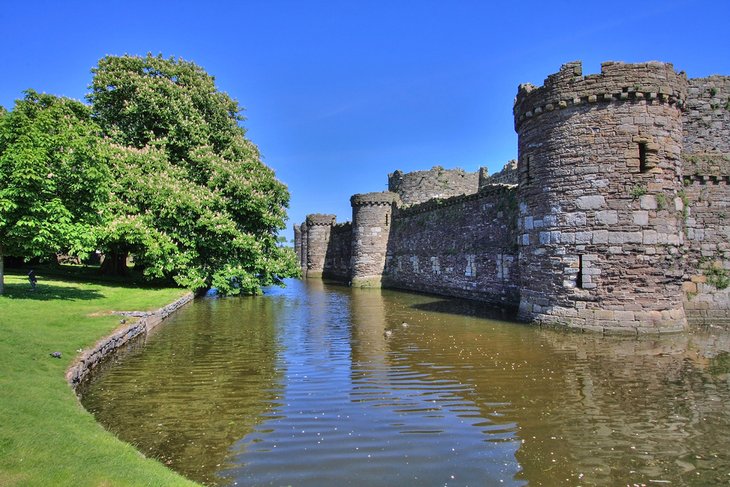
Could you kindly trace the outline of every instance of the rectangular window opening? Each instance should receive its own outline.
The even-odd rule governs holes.
[[[639,144],[639,165],[640,173],[644,173],[648,171],[647,158],[647,145],[644,141]]]
[[[531,155],[530,157],[529,155],[525,157],[525,165],[526,181],[528,184],[532,181],[531,164]]]
[[[583,255],[578,255],[578,272],[576,278],[576,287],[582,289],[583,287]]]
[[[389,216],[386,212],[385,219],[385,225],[388,226],[389,224]]]

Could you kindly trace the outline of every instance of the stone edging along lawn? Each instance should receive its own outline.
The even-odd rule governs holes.
[[[171,314],[190,302],[194,299],[195,294],[190,292],[167,306],[152,312],[116,312],[115,314],[139,319],[134,322],[118,328],[109,335],[99,340],[94,346],[80,354],[66,371],[66,379],[75,392],[77,387],[100,362],[133,339],[143,334],[147,334]]]

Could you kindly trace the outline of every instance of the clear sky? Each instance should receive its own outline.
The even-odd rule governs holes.
[[[195,62],[216,77],[217,86],[246,107],[248,136],[258,145],[265,159],[292,193],[287,238],[292,238],[291,225],[302,221],[307,213],[335,213],[339,222],[351,219],[350,194],[386,190],[388,172],[427,169],[435,165],[472,171],[486,165],[493,174],[516,155],[516,136],[513,129],[512,105],[519,83],[528,82],[538,85],[565,62],[582,59],[585,74],[598,72],[602,61],[642,62],[652,60],[669,62],[692,77],[730,73],[730,0],[602,1],[404,1],[153,1],[64,1],[0,0],[0,104],[9,109],[26,88],[83,100],[91,79],[90,69],[105,55],[159,53]]]

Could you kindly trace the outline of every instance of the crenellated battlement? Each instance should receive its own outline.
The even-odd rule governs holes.
[[[413,205],[399,209],[397,213],[397,218],[406,218],[424,213],[465,203],[485,199],[498,199],[501,197],[510,198],[510,195],[516,192],[516,185],[504,184],[497,183],[482,187],[477,193],[465,195],[460,195],[442,199],[435,198],[419,204]]]
[[[306,222],[307,226],[333,226],[336,221],[336,215],[332,214],[309,214],[306,218]]]
[[[356,194],[351,197],[350,202],[353,207],[368,206],[391,205],[395,203],[400,203],[400,198],[397,193],[389,192],[373,192],[369,193]]]
[[[472,194],[478,192],[480,172],[467,172],[460,168],[446,169],[440,166],[434,166],[430,170],[416,171],[406,173],[397,170],[388,175],[388,191],[398,194],[403,204],[408,205],[421,203],[436,198],[446,198],[463,194]]]
[[[519,131],[520,125],[525,121],[544,113],[576,106],[601,103],[644,100],[654,103],[667,103],[682,108],[687,98],[687,78],[684,72],[675,72],[672,63],[651,62],[632,64],[616,62],[602,62],[600,74],[582,75],[582,62],[576,61],[562,65],[559,72],[548,76],[540,88],[528,83],[520,85],[513,109],[515,129]]]

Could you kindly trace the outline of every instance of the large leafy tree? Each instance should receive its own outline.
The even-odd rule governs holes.
[[[128,56],[107,56],[96,66],[88,99],[92,104],[94,118],[115,146],[111,167],[114,174],[112,218],[102,241],[104,249],[112,258],[107,261],[116,271],[123,270],[126,254],[131,253],[148,276],[172,276],[178,283],[193,288],[215,286],[227,293],[256,292],[260,286],[278,282],[280,278],[294,275],[298,272],[293,253],[276,246],[276,231],[284,227],[289,195],[286,186],[276,179],[273,171],[262,163],[258,150],[238,123],[244,119],[237,102],[216,88],[213,78],[194,63],[148,55],[144,57]]]
[[[75,253],[94,249],[96,226],[101,222],[108,198],[109,172],[107,162],[107,145],[101,137],[99,127],[91,120],[89,107],[78,101],[38,93],[28,90],[24,99],[17,101],[12,112],[0,112],[0,294],[3,290],[3,255],[14,255],[26,257],[43,256],[63,249]]]

